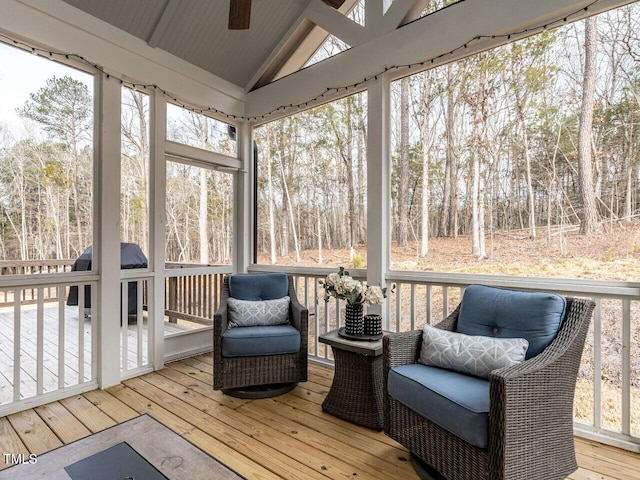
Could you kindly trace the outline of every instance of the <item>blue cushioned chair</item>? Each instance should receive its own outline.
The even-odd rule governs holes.
[[[491,371],[487,379],[455,371],[455,366],[428,366],[418,362],[422,346],[423,331],[415,331],[386,335],[383,340],[385,381],[384,429],[386,434],[409,449],[415,467],[421,478],[455,480],[561,480],[577,469],[573,436],[573,401],[578,369],[594,305],[592,301],[536,292],[522,292],[475,285],[466,288],[460,305],[436,328],[472,335],[528,339],[529,346],[523,362]]]
[[[292,277],[278,273],[268,274],[237,274],[224,277],[220,306],[214,316],[214,347],[213,358],[214,362],[213,385],[215,390],[221,390],[227,394],[243,398],[265,398],[285,393],[295,387],[298,382],[307,381],[308,323],[308,310],[298,302],[295,291]],[[280,299],[286,296],[290,297],[288,320],[287,324],[266,325],[234,326],[231,320],[230,298],[251,303]]]

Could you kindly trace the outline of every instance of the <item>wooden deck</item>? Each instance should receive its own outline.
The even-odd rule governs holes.
[[[88,317],[79,323],[78,307],[64,306],[64,384],[68,386],[80,383],[79,378],[79,366],[80,336],[82,336],[82,348],[84,352],[82,356],[84,382],[90,380],[92,371],[92,323]],[[38,328],[37,305],[30,304],[21,306],[21,398],[28,398],[36,395],[38,360],[37,348],[38,344],[37,336]],[[42,326],[44,333],[42,340],[43,352],[42,380],[44,392],[56,390],[59,384],[58,369],[59,345],[58,347],[60,313],[58,302],[44,304]],[[14,307],[0,307],[0,404],[10,402],[13,398]],[[138,359],[138,331],[136,321],[128,323],[127,335],[128,353],[128,369],[136,368]],[[165,322],[165,335],[179,332],[202,325],[192,325],[180,319],[180,323]],[[148,328],[146,311],[143,317],[141,362],[145,365],[148,361],[148,351],[146,347],[148,339]],[[82,325],[82,335],[78,330]]]
[[[406,450],[382,433],[357,426],[321,411],[321,404],[331,383],[334,370],[310,364],[310,380],[286,395],[266,400],[239,400],[212,390],[212,358],[210,354],[171,363],[161,371],[126,381],[122,384],[105,391],[99,390],[8,416],[0,419],[0,450],[4,453],[42,453],[147,412],[249,479],[365,479],[412,480],[417,478],[410,465]],[[640,471],[640,455],[576,438],[579,468],[570,478],[574,480],[638,480]],[[6,466],[0,461],[0,469]]]

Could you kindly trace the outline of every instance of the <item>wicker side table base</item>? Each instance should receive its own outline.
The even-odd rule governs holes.
[[[335,363],[335,370],[332,386],[321,406],[323,410],[335,416],[372,429],[383,430],[383,356],[366,355],[345,350],[332,346]]]

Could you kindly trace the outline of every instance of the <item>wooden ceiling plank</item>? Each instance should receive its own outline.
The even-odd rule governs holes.
[[[171,22],[178,9],[179,4],[179,0],[169,0],[156,25],[150,37],[147,42],[149,46],[154,48],[158,46],[163,38],[164,34],[171,28]]]

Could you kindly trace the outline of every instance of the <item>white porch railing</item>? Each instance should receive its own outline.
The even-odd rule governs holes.
[[[122,270],[121,275],[121,294],[120,317],[121,321],[120,336],[120,367],[122,379],[131,378],[153,370],[153,335],[154,327],[153,302],[148,302],[151,278],[138,273],[133,270]]]
[[[392,271],[386,276],[387,285],[396,284],[395,293],[391,294],[385,303],[383,316],[386,330],[403,331],[422,328],[425,323],[436,323],[445,317],[457,306],[464,290],[468,285],[479,284],[516,289],[553,292],[568,296],[591,298],[597,303],[586,344],[576,390],[575,434],[638,452],[640,448],[640,283],[495,276],[490,275],[447,274]],[[317,341],[320,335],[343,325],[342,306],[335,300],[325,303],[323,289],[318,282],[336,269],[291,267],[253,266],[250,271],[281,271],[295,276],[299,300],[309,307],[309,353],[311,359],[325,363],[332,363],[329,349]],[[366,270],[348,269],[352,275],[362,281],[366,277]]]
[[[98,275],[92,272],[69,272],[71,261],[52,261],[39,262],[3,262],[0,277],[0,416],[19,411],[97,388],[97,337],[99,316],[96,307]],[[200,266],[168,264],[163,277],[165,292],[164,310],[158,313],[164,321],[165,360],[212,350],[212,317],[218,306],[223,275],[231,272],[231,266]],[[120,301],[119,362],[121,380],[153,371],[154,366],[154,339],[158,341],[152,292],[157,276],[145,269],[125,269],[120,272],[120,298],[107,300]],[[74,301],[68,302],[70,294]]]
[[[89,390],[97,387],[95,320],[89,315],[85,305],[85,291],[95,292],[97,283],[92,275],[56,275],[51,276],[19,275],[4,278],[0,276],[0,297],[2,301],[0,308],[0,417],[5,415],[47,402],[56,400]],[[71,288],[77,289],[77,305],[67,305],[67,299]]]

